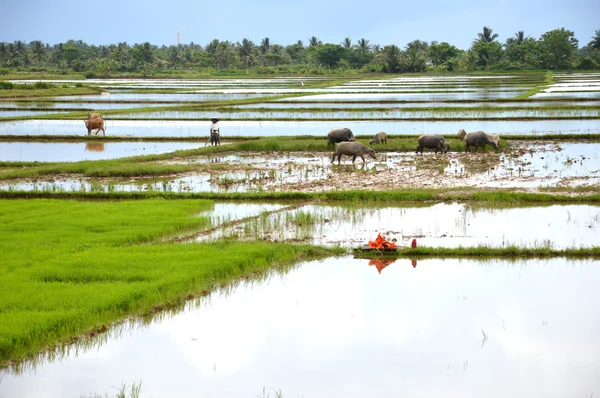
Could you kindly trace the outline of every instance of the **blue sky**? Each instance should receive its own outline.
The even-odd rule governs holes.
[[[71,39],[82,40],[91,44],[114,44],[124,41],[131,44],[147,41],[159,45],[177,44],[177,31],[181,31],[181,43],[193,42],[205,45],[213,39],[237,41],[247,38],[258,44],[265,37],[269,37],[272,43],[287,45],[302,39],[305,45],[311,36],[316,36],[324,42],[339,43],[347,36],[355,43],[359,38],[366,38],[373,44],[395,44],[402,47],[414,39],[444,41],[466,50],[483,26],[491,27],[502,43],[520,29],[533,38],[539,38],[542,33],[560,27],[572,30],[582,46],[589,42],[596,29],[600,29],[600,0],[508,0],[492,1],[428,0],[407,2],[395,0],[373,0],[360,2],[320,0],[304,0],[292,2],[279,0],[234,1],[226,0],[212,2],[185,0],[158,1],[154,0],[136,1],[114,0],[86,3],[79,0],[0,0],[0,11],[4,18],[0,28],[0,42],[41,40],[53,44]]]

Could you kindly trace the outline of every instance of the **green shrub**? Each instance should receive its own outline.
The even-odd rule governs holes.
[[[4,81],[0,81],[0,90],[9,90],[14,88],[14,84],[12,82]]]

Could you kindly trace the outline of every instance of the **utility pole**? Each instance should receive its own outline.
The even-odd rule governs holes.
[[[178,29],[177,36],[177,44],[179,47],[180,43],[180,32]]]

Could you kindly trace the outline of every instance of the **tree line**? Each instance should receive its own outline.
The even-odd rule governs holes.
[[[536,38],[528,36],[522,31],[517,32],[504,43],[497,41],[498,36],[490,27],[483,27],[466,51],[445,42],[413,40],[403,48],[393,45],[381,46],[361,37],[355,44],[348,36],[340,44],[324,43],[315,36],[311,37],[306,46],[302,40],[286,46],[274,43],[267,36],[258,44],[246,38],[236,43],[214,39],[205,46],[194,43],[165,46],[156,46],[148,42],[130,45],[125,42],[107,45],[90,45],[80,40],[71,40],[53,45],[37,40],[26,43],[19,41],[11,42],[0,42],[0,66],[6,74],[9,69],[40,71],[55,69],[66,71],[86,72],[91,76],[102,76],[114,73],[141,73],[145,75],[164,70],[200,69],[206,72],[224,70],[251,70],[260,73],[324,73],[328,71],[355,71],[371,73],[394,73],[435,71],[520,70],[595,69],[600,67],[600,28],[587,44],[581,48],[572,31],[562,28],[549,31]]]

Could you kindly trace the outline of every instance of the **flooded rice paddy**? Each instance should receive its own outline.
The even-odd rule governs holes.
[[[186,149],[193,149],[202,147],[205,143],[170,142],[102,142],[96,140],[89,142],[66,143],[30,142],[0,142],[0,161],[45,162],[73,162],[87,160],[97,160],[166,153]]]
[[[165,162],[169,164],[202,165],[199,171],[167,178],[138,178],[133,181],[124,181],[58,177],[49,180],[43,178],[13,181],[2,181],[0,190],[77,191],[120,191],[219,192],[300,191],[306,192],[351,189],[379,190],[465,187],[478,188],[514,188],[533,190],[543,187],[593,185],[600,183],[600,144],[588,143],[514,142],[503,154],[451,152],[445,155],[388,152],[379,153],[376,160],[369,159],[365,165],[359,160],[354,164],[346,157],[340,165],[330,163],[332,153],[228,153],[184,158]],[[62,153],[54,155],[43,150],[37,155],[7,150],[5,156],[22,157],[31,161],[59,158],[68,159],[89,158],[97,155],[83,150],[91,144],[82,143],[61,145]],[[123,150],[115,153],[132,156],[159,152],[171,143],[106,143],[105,148],[115,146]],[[179,149],[203,147],[203,143],[182,143]],[[51,148],[49,144],[36,144],[31,148]],[[213,170],[210,165],[219,165]],[[458,152],[464,149],[454,148]]]
[[[60,358],[26,366],[20,375],[4,371],[0,377],[0,389],[5,397],[73,397],[115,393],[114,386],[142,382],[142,396],[155,397],[241,396],[342,397],[452,396],[475,397],[539,396],[548,397],[590,397],[599,391],[600,353],[597,338],[600,328],[597,281],[600,277],[600,263],[596,260],[518,260],[400,259],[383,263],[348,256],[308,262],[224,289],[186,305],[181,311],[158,315],[151,321],[129,321],[83,346],[66,350]]]
[[[92,95],[76,96],[78,95],[57,97],[56,99],[65,102],[72,102],[76,101],[89,102],[112,102],[121,101],[144,102],[170,102],[174,103],[181,102],[197,102],[227,100],[234,100],[261,97],[268,97],[270,94],[240,93],[231,93],[227,94],[217,93],[205,93],[201,92],[199,93],[113,93],[115,94],[107,93]]]
[[[459,121],[422,121],[396,120],[380,121],[376,120],[362,121],[243,121],[223,120],[219,123],[222,137],[233,136],[264,137],[275,136],[295,136],[308,135],[325,137],[332,128],[348,127],[357,135],[370,135],[382,131],[392,135],[455,134],[461,128],[467,131],[484,131],[491,134],[514,134],[531,135],[554,134],[600,134],[600,121],[583,119],[563,120],[513,120],[497,121],[484,119],[476,121],[471,120]],[[208,136],[209,123],[203,120],[193,121],[112,120],[106,117],[107,135],[142,137],[201,137]],[[0,135],[34,135],[38,136],[51,135],[86,135],[87,131],[82,120],[27,120],[0,122]]]
[[[396,206],[390,204],[351,206],[308,204],[286,208],[237,223],[234,217],[229,216],[221,218],[221,226],[209,233],[201,232],[189,239],[195,241],[232,239],[301,242],[330,246],[341,246],[350,249],[359,247],[374,239],[380,231],[389,240],[395,240],[399,246],[409,247],[413,239],[417,239],[419,245],[429,247],[474,247],[483,246],[499,248],[511,247],[567,249],[600,246],[600,206],[586,205],[562,205],[515,207],[505,206],[495,207],[454,203],[428,204]],[[213,214],[224,212],[215,210]],[[538,226],[532,231],[534,225]]]
[[[422,110],[416,111],[391,109],[383,111],[351,111],[337,110],[327,111],[307,109],[301,112],[289,110],[281,111],[274,110],[260,111],[221,111],[217,110],[201,111],[160,111],[143,113],[125,114],[118,115],[118,119],[155,119],[208,120],[213,117],[229,120],[266,119],[320,120],[335,119],[341,120],[396,119],[483,119],[537,118],[600,118],[600,106],[596,109],[544,109],[502,110],[498,111],[494,110],[462,110],[458,109],[450,111]]]
[[[171,106],[174,104],[164,103],[145,103],[97,102],[44,102],[25,101],[21,102],[0,102],[0,117],[5,117],[4,112],[13,108],[32,110],[43,108],[47,112],[59,111],[65,109],[100,110],[123,109],[150,107],[156,107]]]
[[[278,101],[253,104],[236,105],[235,107],[240,109],[251,108],[283,108],[289,109],[324,108],[429,108],[433,109],[440,108],[459,108],[482,107],[498,108],[513,107],[528,108],[570,106],[574,107],[581,106],[591,106],[600,107],[600,101],[522,101],[500,102],[446,102],[436,101],[414,102],[393,102],[389,101],[373,102],[335,102],[331,101],[315,102],[295,102],[288,99],[276,100]]]

